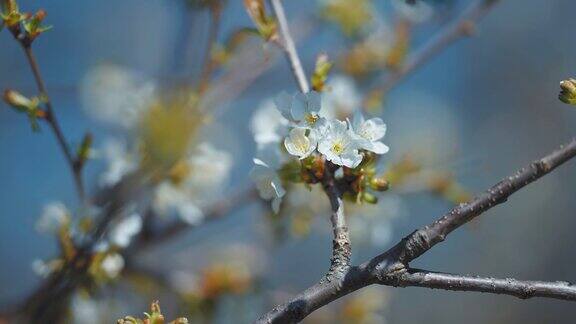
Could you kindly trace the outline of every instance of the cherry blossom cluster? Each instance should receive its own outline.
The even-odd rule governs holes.
[[[319,160],[323,163],[328,163],[343,171],[359,168],[366,155],[379,155],[387,153],[389,148],[381,141],[386,132],[386,124],[379,118],[366,119],[358,109],[354,111],[352,119],[341,120],[331,116],[322,106],[322,99],[320,93],[312,91],[308,93],[297,93],[293,95],[283,92],[274,99],[274,104],[276,111],[269,110],[257,113],[253,122],[253,129],[258,147],[257,157],[254,161],[255,165],[251,175],[263,199],[272,201],[273,211],[278,212],[282,198],[286,192],[282,184],[280,171],[288,160],[296,158],[304,165]]]

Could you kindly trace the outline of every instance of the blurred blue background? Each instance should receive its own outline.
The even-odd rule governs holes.
[[[473,192],[478,192],[574,136],[576,110],[557,101],[558,81],[574,75],[576,63],[576,43],[574,39],[576,2],[567,0],[503,0],[479,25],[478,34],[451,47],[394,89],[387,99],[382,115],[388,126],[387,142],[391,148],[390,160],[422,142],[442,146],[440,167],[454,173],[460,182]],[[48,12],[47,23],[55,26],[35,44],[35,50],[58,116],[67,138],[77,144],[87,129],[94,134],[97,146],[111,131],[91,120],[81,108],[76,85],[90,68],[101,62],[114,62],[153,76],[174,72],[174,53],[183,14],[179,1],[128,0],[112,1],[20,0],[21,7],[31,10],[43,8]],[[454,233],[448,240],[416,261],[413,266],[439,271],[524,279],[576,281],[575,263],[576,187],[576,164],[569,164],[515,195],[507,203],[488,212],[477,221]],[[33,225],[45,203],[58,199],[70,206],[77,205],[71,175],[48,127],[33,134],[24,117],[0,103],[0,255],[4,265],[0,271],[0,305],[8,305],[25,297],[40,281],[29,266],[34,258],[48,258],[58,251],[53,238],[36,234]],[[545,299],[517,300],[510,297],[473,293],[456,293],[415,288],[391,289],[391,303],[385,318],[392,323],[542,323],[571,322],[576,313],[573,303]],[[232,184],[245,186],[254,148],[252,137],[246,126],[253,110],[261,101],[284,89],[295,90],[294,82],[283,59],[254,83],[221,117],[235,149]],[[289,242],[274,251],[268,274],[270,280],[295,292],[317,280],[326,268],[331,239],[327,231]],[[192,245],[197,252],[222,240],[249,241],[259,234],[256,224],[262,221],[254,206],[191,233],[161,249],[169,251]],[[5,30],[0,35],[0,89],[13,88],[28,94],[35,94],[32,76],[21,50]],[[449,204],[417,193],[405,197],[406,215],[393,228],[393,241],[430,222],[450,208]],[[332,27],[313,30],[298,45],[306,70],[312,70],[316,53],[346,47]],[[223,14],[221,36],[237,27],[252,25],[240,1],[230,1]],[[285,2],[288,17],[304,17],[318,8],[314,1],[294,0]],[[101,162],[88,163],[86,178],[90,188],[94,189]],[[437,25],[417,30],[413,43],[416,48],[433,34]],[[361,262],[382,248],[355,248],[354,262]],[[192,18],[198,24],[197,39],[205,37],[205,17],[199,14]],[[468,2],[456,2],[456,11]],[[199,67],[192,62],[188,68],[197,71]]]

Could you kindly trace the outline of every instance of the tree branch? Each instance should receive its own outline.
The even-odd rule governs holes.
[[[333,243],[331,263],[328,273],[326,274],[326,278],[329,282],[334,279],[339,280],[344,276],[350,267],[351,247],[351,243],[344,213],[344,207],[342,199],[342,194],[338,187],[334,177],[335,166],[326,163],[332,167],[326,167],[324,177],[322,183],[325,191],[330,201],[332,211],[331,220],[333,231]]]
[[[439,32],[425,45],[419,50],[408,58],[405,64],[398,69],[384,75],[376,82],[381,84],[369,91],[370,95],[368,97],[372,98],[375,96],[380,98],[384,96],[393,88],[413,72],[425,64],[448,47],[464,37],[472,35],[476,23],[484,17],[499,0],[478,0],[465,10],[464,14],[454,22]]]
[[[282,40],[282,42],[277,42],[284,51],[287,59],[291,67],[293,74],[302,93],[307,93],[310,89],[307,79],[297,52],[295,46],[293,39],[289,30],[288,23],[280,0],[270,0],[272,7],[272,9],[277,19]]]
[[[503,279],[495,278],[489,278],[442,273],[416,269],[410,269],[403,274],[399,276],[399,280],[396,286],[401,287],[406,287],[410,286],[457,291],[469,291],[508,295],[517,297],[521,299],[526,299],[536,297],[543,297],[564,300],[576,301],[576,287],[567,282],[522,281],[510,278]]]
[[[494,186],[465,204],[461,204],[433,223],[411,234],[386,252],[358,266],[351,267],[341,280],[328,282],[321,281],[302,292],[289,301],[276,307],[268,313],[262,316],[256,323],[297,323],[315,310],[331,302],[352,292],[375,283],[397,286],[402,282],[402,276],[406,275],[409,262],[415,259],[443,240],[449,233],[491,208],[506,201],[508,197],[522,188],[535,181],[576,156],[576,138],[550,154],[521,169],[511,176],[504,179]],[[572,288],[567,284],[544,284],[539,282],[537,287],[541,290],[533,296],[546,297],[552,297],[548,289],[554,286],[558,295],[570,296],[563,299],[572,300]],[[516,280],[517,288],[523,283]]]
[[[26,55],[27,60],[31,68],[40,94],[45,99],[46,115],[45,119],[50,126],[57,140],[59,146],[64,155],[73,177],[79,199],[83,204],[85,201],[85,191],[81,172],[82,166],[76,159],[69,148],[54,112],[51,101],[49,96],[38,65],[31,47],[31,44],[27,44],[14,36],[20,43]]]

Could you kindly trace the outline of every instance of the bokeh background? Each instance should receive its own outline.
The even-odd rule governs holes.
[[[576,110],[557,101],[558,81],[574,75],[576,44],[574,37],[576,3],[568,0],[502,0],[479,25],[476,36],[456,43],[405,80],[388,95],[379,114],[389,126],[385,141],[392,149],[383,159],[389,162],[422,145],[437,153],[432,166],[452,173],[469,192],[478,192],[574,136]],[[103,61],[122,65],[151,77],[170,75],[177,77],[200,71],[199,59],[207,33],[207,13],[185,13],[184,5],[177,0],[68,1],[64,0],[36,1],[20,0],[21,7],[30,10],[44,8],[54,29],[42,36],[34,47],[63,130],[72,143],[78,143],[87,129],[94,134],[96,149],[114,130],[88,116],[83,108],[78,85],[89,70]],[[576,282],[574,238],[576,178],[572,162],[515,195],[505,204],[493,209],[414,262],[413,266],[439,271],[536,280],[562,280]],[[42,280],[31,269],[33,259],[47,259],[58,253],[55,239],[37,234],[33,226],[45,204],[57,199],[72,207],[77,203],[69,171],[47,126],[34,134],[23,116],[0,104],[0,256],[3,261],[0,271],[0,305],[11,305],[27,296]],[[259,253],[266,254],[264,292],[281,289],[285,293],[279,300],[315,282],[326,270],[331,243],[328,218],[316,218],[312,233],[276,243],[265,229],[265,214],[259,204],[252,204],[141,255],[143,262],[164,273],[175,267],[192,268],[213,257],[213,251],[235,244],[258,247]],[[397,289],[382,287],[387,305],[379,312],[388,323],[540,323],[571,322],[576,314],[573,303],[546,299],[520,300],[504,296],[411,288]],[[218,114],[219,131],[212,134],[234,157],[229,189],[249,185],[248,173],[256,149],[248,126],[253,109],[282,90],[297,90],[284,59],[278,56],[275,64]],[[353,244],[354,262],[361,262],[422,225],[428,224],[450,208],[451,204],[425,193],[393,194],[400,216],[390,222],[390,239],[383,244]],[[302,32],[297,45],[306,70],[311,72],[318,51],[336,55],[349,45],[333,25],[313,19],[320,5],[316,1],[293,0],[284,2],[290,20],[310,22],[310,28]],[[33,94],[35,90],[30,70],[20,49],[5,30],[0,33],[0,89],[15,88]],[[415,27],[411,47],[417,48],[471,1],[453,1],[442,17]],[[226,301],[230,313],[239,308],[243,318],[221,315],[214,321],[224,323],[251,321],[268,306],[258,298],[246,302]],[[237,27],[252,26],[241,1],[229,1],[223,13],[220,39]],[[140,314],[149,298],[142,296],[111,310],[113,317],[129,313]],[[94,190],[104,162],[95,158],[85,169],[88,187]],[[179,39],[182,29],[192,28],[191,47],[183,52]],[[392,9],[386,0],[376,5],[384,17]],[[111,298],[122,294],[117,287],[104,295]]]

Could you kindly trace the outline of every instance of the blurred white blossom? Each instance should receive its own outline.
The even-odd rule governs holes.
[[[35,227],[38,232],[45,233],[53,233],[57,232],[60,228],[70,220],[70,213],[66,206],[61,202],[51,202],[44,206],[40,217],[37,221]]]
[[[106,169],[100,176],[100,184],[104,186],[111,186],[119,182],[122,178],[122,177],[138,168],[139,158],[136,152],[131,152],[128,148],[125,142],[116,139],[112,139],[105,142],[102,155],[107,163]]]
[[[258,159],[254,159],[254,166],[250,173],[250,177],[255,183],[257,189],[261,197],[266,200],[272,200],[272,208],[275,213],[278,213],[282,199],[286,192],[278,176],[277,172],[263,161]]]
[[[250,127],[255,141],[259,147],[272,143],[280,143],[280,142],[288,132],[288,120],[282,116],[282,114],[276,108],[273,100],[266,100],[257,108],[251,120]]]
[[[101,263],[101,267],[107,277],[113,279],[117,277],[120,273],[124,267],[125,263],[124,258],[120,254],[116,253],[112,253],[105,256]]]
[[[337,75],[332,77],[331,77],[327,83],[326,90],[322,97],[322,107],[319,113],[322,116],[326,118],[336,118],[339,116],[347,116],[352,115],[355,111],[359,109],[362,103],[362,98],[357,88],[354,80],[350,77],[343,75]]]
[[[140,215],[136,213],[134,213],[120,220],[110,231],[109,238],[111,243],[119,247],[123,248],[127,247],[130,243],[133,237],[141,231],[142,227],[142,219]]]
[[[98,120],[128,129],[134,128],[137,124],[142,114],[149,106],[156,96],[156,86],[154,82],[126,68],[120,66],[109,64],[104,64],[95,67],[86,74],[81,85],[81,95],[83,106],[92,117]]]
[[[35,274],[43,278],[47,278],[53,271],[53,269],[50,265],[50,264],[44,261],[39,259],[35,259],[32,263],[32,269]]]
[[[177,175],[182,178],[176,182],[168,180],[164,181],[158,185],[155,191],[153,202],[153,209],[160,214],[173,214],[180,218],[188,224],[196,224],[202,220],[204,216],[202,210],[207,204],[214,202],[218,197],[229,177],[230,171],[232,167],[232,157],[225,151],[218,150],[208,143],[201,143],[189,156],[183,163],[185,164],[183,174]]]

